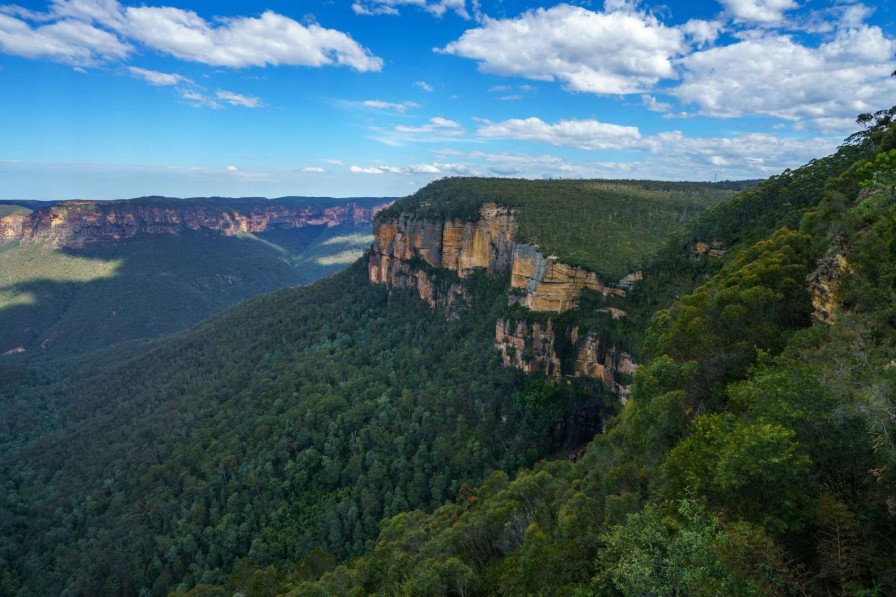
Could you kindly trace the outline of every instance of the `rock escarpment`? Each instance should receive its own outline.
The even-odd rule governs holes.
[[[601,293],[605,296],[612,294],[624,296],[625,292],[621,288],[608,286],[593,272],[559,262],[555,256],[544,257],[535,246],[526,244],[516,244],[514,247],[511,276],[511,288],[523,290],[523,294],[516,299],[517,303],[537,312],[562,312],[577,307],[579,298],[584,289],[590,289]]]
[[[594,272],[562,263],[556,257],[543,255],[536,246],[517,241],[518,227],[513,210],[488,203],[481,207],[478,219],[472,222],[458,220],[434,221],[406,213],[376,221],[374,228],[374,241],[368,263],[370,282],[395,288],[412,289],[432,307],[444,308],[449,317],[457,316],[459,307],[470,305],[470,296],[463,281],[475,270],[480,269],[495,275],[510,274],[509,304],[522,306],[533,312],[563,313],[579,306],[581,294],[586,289],[623,298],[626,290],[642,279],[641,272],[634,272],[615,284],[606,283]],[[631,355],[601,340],[600,330],[580,330],[578,326],[556,328],[551,319],[541,322],[502,318],[496,322],[495,344],[506,366],[551,377],[571,376],[599,378],[615,394],[623,399],[627,396],[630,377],[636,366]],[[606,306],[600,310],[610,321],[625,317],[625,311]]]
[[[84,201],[64,201],[27,213],[13,213],[0,218],[0,241],[47,242],[57,247],[76,248],[92,243],[114,241],[131,238],[139,234],[175,234],[190,230],[211,229],[229,237],[243,232],[256,233],[275,228],[286,229],[308,226],[336,226],[342,224],[360,224],[371,223],[376,213],[390,204],[364,205],[351,201],[324,206],[293,201],[281,203],[259,199],[234,207],[224,202],[217,206],[214,199],[198,203],[192,200],[177,200],[162,202],[150,200],[135,200],[108,202]]]
[[[572,376],[577,377],[588,377],[600,379],[612,392],[624,402],[629,393],[630,379],[637,367],[632,355],[601,339],[600,330],[593,329],[583,334],[577,325],[557,333],[551,320],[544,324],[502,319],[496,323],[495,346],[499,351],[504,364],[529,373],[540,373],[550,377]]]
[[[839,305],[839,291],[842,277],[850,268],[846,255],[848,248],[845,237],[839,235],[833,240],[831,249],[826,256],[819,261],[817,269],[808,276],[807,283],[814,310],[811,317],[815,323],[830,324],[834,323],[835,310]]]

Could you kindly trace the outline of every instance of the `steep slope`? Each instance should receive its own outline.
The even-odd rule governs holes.
[[[395,208],[379,216],[373,249],[347,271],[310,286],[258,297],[210,319],[198,328],[155,343],[126,362],[80,374],[56,384],[1,391],[0,420],[3,426],[2,558],[4,587],[31,593],[163,594],[169,590],[224,580],[246,558],[261,565],[285,565],[317,548],[343,559],[361,553],[383,518],[410,509],[433,510],[494,470],[510,472],[554,453],[574,458],[619,406],[619,396],[634,367],[614,335],[626,319],[604,300],[623,295],[629,282],[601,282],[607,296],[595,290],[605,275],[543,255],[529,237],[518,237],[516,218],[523,218],[525,206],[503,206],[480,199],[473,217],[423,221],[413,196],[406,212]],[[536,296],[557,277],[575,272],[566,303],[535,312],[519,300],[528,290],[512,288],[514,262],[552,262],[555,275],[533,279]],[[662,238],[699,211],[695,208],[670,217],[659,197],[657,235]],[[519,356],[495,337],[499,327],[515,333]],[[620,211],[616,217],[627,228],[644,213]],[[538,201],[550,201],[550,184],[544,184]],[[459,192],[464,181],[445,181]]]
[[[318,556],[308,557],[291,569],[241,570],[223,587],[203,587],[196,592],[211,595],[257,587],[288,594],[541,594],[548,595],[889,594],[896,590],[892,573],[896,532],[896,491],[893,411],[896,339],[893,303],[896,286],[896,107],[859,119],[870,126],[850,139],[836,154],[770,180],[701,216],[690,232],[644,270],[646,285],[663,264],[702,263],[715,275],[654,315],[645,334],[642,364],[634,375],[633,391],[623,411],[577,462],[545,461],[511,479],[500,473],[431,514],[410,511],[387,520],[371,551],[348,566],[337,567]],[[715,258],[688,249],[696,242],[726,242],[726,254]],[[681,273],[676,288],[686,287],[692,270],[667,268],[664,280]]]
[[[357,258],[369,242],[369,229],[374,213],[389,201],[379,198],[344,200],[306,198],[258,199],[189,199],[147,198],[112,202],[63,201],[32,210],[10,204],[1,206],[6,212],[0,214],[0,256],[0,354],[56,355],[98,348],[133,339],[159,336],[187,327],[225,307],[264,291],[310,282],[345,267]]]

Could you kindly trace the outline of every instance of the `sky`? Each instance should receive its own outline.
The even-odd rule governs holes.
[[[853,131],[857,114],[890,108],[896,99],[896,3],[807,0],[605,1],[560,3],[507,0],[291,0],[190,2],[178,0],[47,0],[0,6],[0,199],[114,199],[148,195],[189,196],[403,196],[444,176],[714,180],[764,178],[830,153]]]

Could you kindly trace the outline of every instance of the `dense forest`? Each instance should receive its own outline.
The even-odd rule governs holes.
[[[477,273],[464,280],[472,306],[453,319],[407,292],[368,283],[365,262],[311,286],[265,294],[215,316],[192,330],[146,344],[107,365],[86,358],[80,375],[57,381],[41,378],[0,386],[0,562],[3,594],[365,595],[566,595],[889,594],[896,591],[896,494],[893,390],[896,379],[896,122],[896,108],[860,117],[863,128],[835,153],[741,191],[725,202],[709,200],[706,186],[654,187],[644,183],[644,209],[683,217],[650,241],[655,246],[612,334],[625,335],[640,364],[624,406],[597,379],[532,376],[503,366],[493,345],[495,320],[508,314],[506,278]],[[471,180],[468,202],[460,178],[435,183],[384,213],[471,218],[482,201],[509,202],[500,181]],[[549,196],[540,190],[516,199],[522,238],[565,256],[576,250],[573,244],[550,246],[566,232],[541,233],[526,217],[526,199]],[[583,255],[597,254],[596,220],[558,217],[550,226],[573,225]],[[614,235],[633,227],[624,217],[644,214],[599,199],[615,183],[631,195],[634,183],[594,182],[594,202],[623,220]],[[604,301],[585,301],[562,317],[592,321]],[[725,247],[716,256],[693,251],[696,242]],[[555,195],[575,199],[565,180]],[[617,271],[637,263],[620,253]]]
[[[370,223],[355,223],[350,216],[337,225],[319,224],[287,228],[271,226],[261,232],[227,235],[208,227],[152,233],[142,232],[127,238],[117,238],[119,230],[108,231],[91,242],[65,247],[47,231],[46,238],[23,240],[0,237],[0,356],[10,351],[22,353],[20,360],[46,356],[71,355],[139,339],[157,337],[189,327],[219,311],[262,292],[313,282],[347,267],[362,254],[371,242]],[[148,197],[139,199],[103,202],[56,202],[61,211],[78,211],[86,204],[94,214],[115,210],[124,214],[167,209],[180,214],[188,210],[215,215],[247,214],[269,205],[312,212],[346,205],[345,199],[289,197],[272,200],[260,198],[203,198],[181,199]],[[0,204],[0,215],[44,213],[50,205],[24,201]],[[391,200],[384,198],[357,198],[351,204],[368,209]]]

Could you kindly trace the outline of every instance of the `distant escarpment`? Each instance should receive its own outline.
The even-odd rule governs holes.
[[[0,218],[0,242],[46,242],[58,248],[79,248],[87,244],[123,240],[142,234],[175,234],[187,231],[212,230],[226,236],[262,232],[272,229],[290,229],[312,226],[334,227],[343,224],[361,225],[372,222],[376,213],[392,203],[381,199],[344,200],[290,197],[279,200],[253,199],[184,199],[148,198],[119,201],[62,201],[31,211],[13,212]]]
[[[408,213],[377,219],[374,225],[374,240],[368,264],[369,281],[394,288],[413,289],[433,308],[444,308],[449,317],[457,317],[460,307],[470,307],[470,296],[463,281],[477,269],[495,276],[509,276],[508,307],[519,306],[530,312],[559,314],[578,308],[583,291],[593,291],[605,296],[625,297],[627,288],[641,279],[641,272],[634,272],[616,283],[605,282],[596,272],[562,263],[556,256],[545,256],[535,245],[520,241],[515,210],[486,202],[480,208],[476,220],[418,218]],[[505,364],[532,373],[541,373],[551,377],[584,376],[601,379],[613,393],[624,399],[627,394],[627,382],[636,366],[631,355],[600,339],[601,329],[581,329],[577,324],[556,330],[550,318],[546,322],[502,318],[496,322],[495,343]],[[624,310],[609,307],[601,309],[609,321],[625,317]]]

